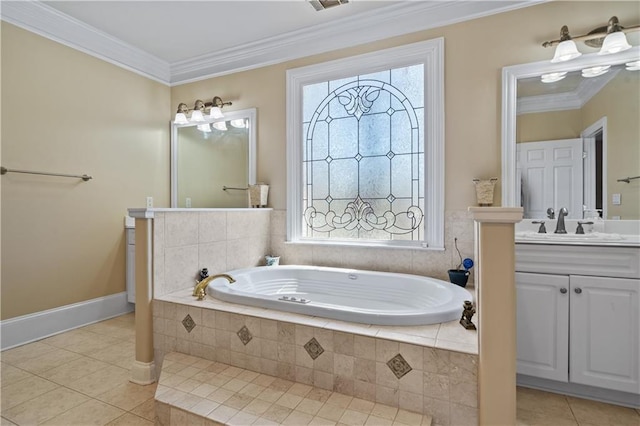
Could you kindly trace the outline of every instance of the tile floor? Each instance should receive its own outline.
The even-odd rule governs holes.
[[[134,354],[134,314],[128,314],[116,318],[87,326],[0,353],[1,381],[1,425],[26,425],[39,424],[62,425],[153,425],[155,417],[154,397],[156,385],[139,386],[128,382],[129,370]],[[522,388],[518,388],[517,401],[518,406],[517,425],[640,425],[640,411],[591,401]]]

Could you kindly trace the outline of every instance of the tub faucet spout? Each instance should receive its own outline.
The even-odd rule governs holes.
[[[566,234],[567,232],[565,228],[565,218],[568,214],[568,213],[567,209],[563,207],[559,210],[557,224],[555,232],[557,234]]]
[[[193,292],[193,296],[197,296],[197,300],[203,300],[206,294],[206,289],[209,283],[213,280],[217,278],[223,278],[227,279],[231,283],[237,282],[234,278],[227,274],[217,274],[205,278],[198,282],[195,287]]]

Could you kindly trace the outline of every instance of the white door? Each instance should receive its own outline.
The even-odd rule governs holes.
[[[569,276],[563,275],[552,275],[528,273],[515,273],[517,300],[517,373],[537,377],[565,382],[568,382],[569,305]]]
[[[570,276],[571,302],[571,339],[570,378],[571,382],[640,394],[639,370],[640,366],[640,308],[639,303],[640,279]]]
[[[564,206],[569,212],[568,218],[579,219],[583,218],[583,157],[582,138],[519,143],[516,148],[518,174],[521,178],[521,189],[525,218],[544,218],[547,210],[551,206],[556,212]]]

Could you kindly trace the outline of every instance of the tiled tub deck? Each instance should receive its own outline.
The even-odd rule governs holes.
[[[464,330],[457,321],[427,326],[374,326],[344,322],[228,303],[209,298],[199,302],[192,297],[191,290],[184,290],[154,299],[154,345],[157,367],[159,372],[165,354],[176,352],[188,355],[254,372],[384,405],[432,416],[434,424],[443,425],[477,424],[477,335],[475,331]]]

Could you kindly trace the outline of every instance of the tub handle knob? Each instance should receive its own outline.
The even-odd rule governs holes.
[[[573,291],[576,291],[574,292],[578,294],[582,293],[582,289],[581,288],[577,288]]]

